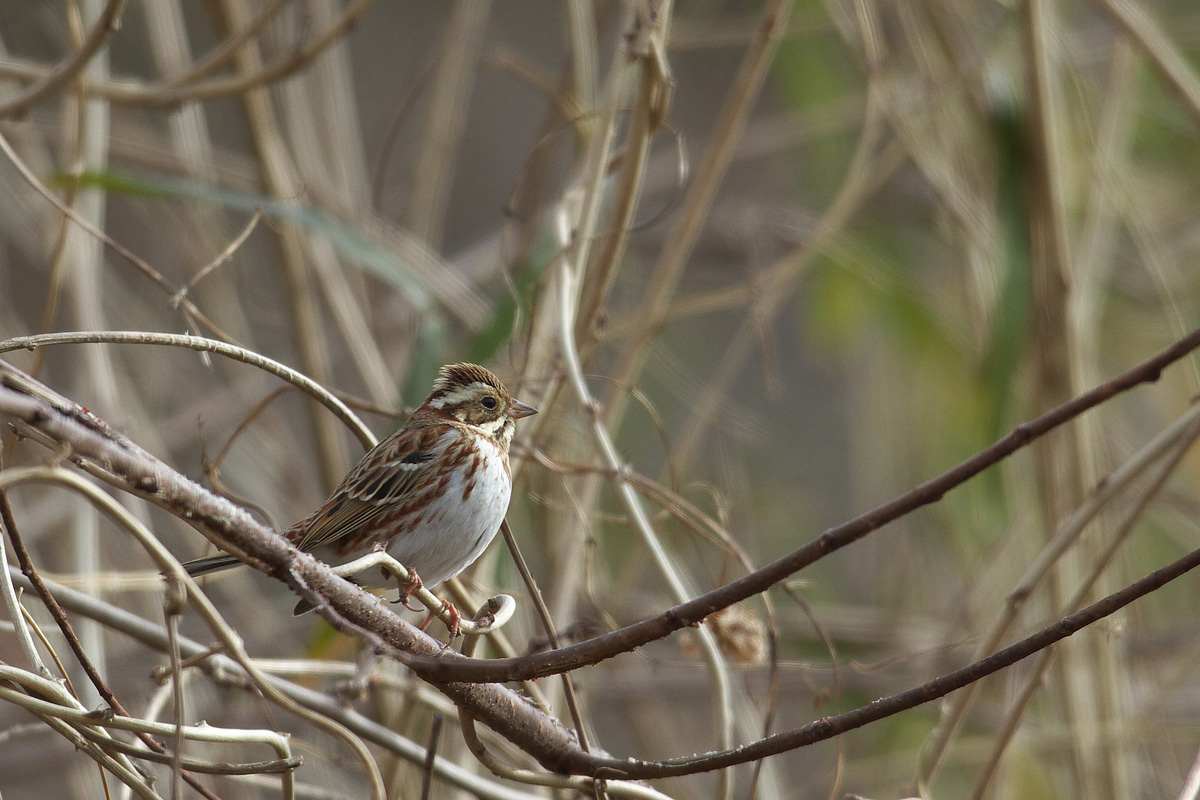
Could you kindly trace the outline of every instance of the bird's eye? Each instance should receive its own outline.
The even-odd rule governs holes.
[[[497,401],[495,397],[490,395],[486,396],[480,401],[483,406],[488,409],[495,409],[497,405]]]

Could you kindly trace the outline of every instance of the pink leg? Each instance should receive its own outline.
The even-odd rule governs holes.
[[[396,600],[391,602],[401,604],[411,611],[416,611],[420,610],[410,606],[407,601],[413,592],[423,587],[423,582],[415,570],[408,568],[409,577],[407,581],[398,583],[399,594]],[[390,577],[390,573],[384,568],[385,577]]]
[[[450,641],[452,641],[458,636],[459,630],[459,623],[461,619],[461,615],[457,610],[453,604],[447,601],[443,601],[443,609],[450,613],[451,621],[448,626],[450,634]],[[435,613],[431,611],[419,627],[420,630],[424,631],[435,617]]]

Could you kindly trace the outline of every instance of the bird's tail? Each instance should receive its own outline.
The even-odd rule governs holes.
[[[195,577],[222,570],[238,565],[242,563],[236,556],[225,554],[207,557],[185,562],[181,564],[190,576]]]

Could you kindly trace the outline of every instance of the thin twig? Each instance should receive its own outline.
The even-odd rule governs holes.
[[[64,215],[136,267],[153,282],[173,298],[179,293],[174,286],[157,270],[130,250],[113,239],[89,220],[54,195],[36,176],[18,155],[7,138],[0,134],[0,149],[15,167],[24,179],[40,194]],[[218,327],[189,300],[184,299],[181,304],[186,313],[202,324],[216,336],[224,341],[232,343],[232,339]]]
[[[374,435],[343,402],[318,383],[305,375],[258,353],[233,344],[200,337],[141,331],[85,331],[81,332],[63,332],[21,337],[0,341],[0,353],[21,349],[34,350],[41,347],[61,344],[108,343],[163,345],[216,353],[258,368],[285,380],[312,397],[327,408],[346,425],[367,450],[373,447],[376,441]]]
[[[177,309],[196,284],[223,264],[229,261],[253,231],[263,216],[263,210],[260,206],[255,212],[239,234],[229,244],[220,254],[197,272],[187,284],[180,289],[172,299],[172,305]]]

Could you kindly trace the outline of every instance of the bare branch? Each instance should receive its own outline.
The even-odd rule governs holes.
[[[764,591],[803,568],[912,511],[940,500],[946,493],[1050,431],[1114,397],[1141,384],[1156,381],[1164,368],[1200,346],[1200,330],[1195,331],[1111,380],[1015,428],[1010,434],[949,470],[885,504],[830,529],[798,549],[737,580],[629,626],[571,646],[524,657],[481,661],[409,659],[408,664],[428,679],[477,681],[526,680],[587,666],[655,641],[683,628],[700,623],[708,615]]]

